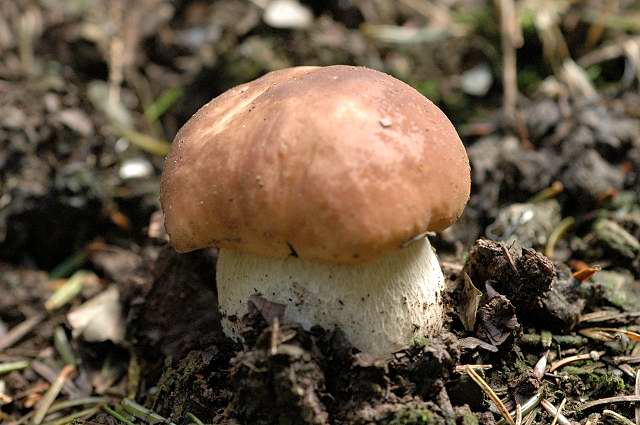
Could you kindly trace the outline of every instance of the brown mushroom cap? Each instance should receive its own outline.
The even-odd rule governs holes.
[[[455,222],[462,213],[470,193],[470,168],[465,150],[452,124],[436,106],[408,85],[384,73],[361,67],[331,66],[291,68],[270,73],[252,82],[230,89],[201,108],[178,132],[166,162],[161,184],[161,201],[172,245],[180,252],[212,246],[268,256],[287,256],[293,254],[305,259],[342,263],[351,263],[373,259],[428,231],[440,231]]]

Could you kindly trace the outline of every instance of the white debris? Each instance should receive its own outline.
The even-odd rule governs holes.
[[[312,23],[313,15],[311,11],[306,7],[302,5],[296,0],[272,0],[264,10],[263,19],[266,24],[272,27],[277,28],[299,29],[308,27]]]
[[[73,331],[73,336],[76,338],[80,337],[86,341],[91,342],[100,342],[109,340],[117,344],[123,341],[125,332],[125,323],[123,318],[118,289],[113,287],[104,291],[67,314],[67,319],[71,326]]]
[[[468,70],[462,74],[462,90],[469,95],[478,96],[483,96],[487,94],[493,82],[493,79],[490,68],[485,62]]]
[[[142,178],[150,176],[153,172],[153,168],[149,161],[144,158],[140,157],[126,159],[121,165],[119,169],[119,174],[120,178],[124,180],[138,178]]]

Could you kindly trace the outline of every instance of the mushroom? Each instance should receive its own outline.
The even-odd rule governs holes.
[[[239,318],[247,312],[250,297],[257,295],[271,302],[286,305],[283,320],[299,322],[305,329],[318,324],[328,330],[338,325],[358,350],[385,356],[409,344],[414,336],[435,334],[443,328],[443,274],[425,233],[444,230],[460,217],[470,193],[470,169],[466,152],[451,122],[433,103],[404,83],[384,73],[362,67],[330,66],[326,67],[298,67],[272,72],[254,81],[230,89],[201,108],[178,132],[166,161],[161,184],[161,199],[167,231],[174,249],[184,252],[211,246],[219,248],[216,271],[217,289],[225,334],[239,338]]]

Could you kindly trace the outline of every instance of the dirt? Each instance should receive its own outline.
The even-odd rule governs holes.
[[[42,408],[45,424],[79,423],[272,424],[493,424],[502,419],[486,388],[490,388],[511,413],[535,400],[530,423],[551,423],[553,416],[539,402],[563,408],[564,420],[584,424],[610,420],[611,411],[637,421],[634,403],[618,398],[637,394],[640,352],[640,119],[635,32],[638,26],[624,19],[638,12],[633,2],[581,2],[554,9],[521,5],[519,22],[524,44],[516,52],[518,97],[513,115],[508,112],[499,15],[494,3],[481,0],[434,1],[428,9],[415,2],[300,1],[313,15],[306,27],[292,30],[270,27],[262,18],[261,2],[179,0],[112,1],[108,2],[0,2],[0,424],[31,423]],[[278,323],[260,305],[242,317],[244,344],[227,339],[221,331],[215,284],[215,248],[181,255],[169,248],[158,201],[159,178],[170,141],[183,123],[206,101],[235,85],[286,66],[337,63],[371,66],[405,80],[439,105],[459,130],[472,164],[472,196],[461,220],[446,231],[431,237],[447,279],[447,325],[441,336],[419,337],[386,360],[356,351],[339,329],[303,329],[295,323]],[[67,374],[52,406],[46,406],[47,393]],[[86,310],[94,299],[104,295],[102,310]],[[546,33],[539,22],[550,22]]]

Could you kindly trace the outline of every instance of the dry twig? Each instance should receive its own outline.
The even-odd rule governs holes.
[[[75,368],[71,365],[67,365],[61,371],[38,404],[34,414],[33,423],[35,425],[41,424],[45,416],[48,412],[51,406],[60,393],[64,384],[70,375],[74,372]]]
[[[277,316],[273,319],[271,331],[270,347],[270,351],[271,355],[273,355],[277,354],[278,345],[279,329],[279,320]]]
[[[523,40],[516,11],[515,5],[513,0],[494,0],[500,15],[501,39],[501,45],[503,61],[503,106],[505,114],[509,120],[515,121],[516,113],[516,107],[518,94],[517,79],[516,49],[522,46]]]
[[[568,357],[557,361],[551,364],[550,369],[549,367],[549,372],[552,372],[562,367],[574,362],[584,360],[590,360],[597,361],[606,352],[602,351],[592,351],[589,353],[587,353]]]
[[[632,396],[618,396],[605,398],[584,403],[584,404],[580,406],[578,410],[583,411],[581,410],[586,410],[597,406],[609,404],[614,403],[640,403],[640,396],[636,395]]]
[[[635,382],[635,390],[634,392],[636,396],[640,396],[640,371],[639,369],[636,373]],[[635,410],[635,419],[636,425],[640,425],[640,403],[636,403]]]
[[[571,423],[559,410],[561,409],[557,409],[548,401],[543,399],[540,403],[543,408],[551,415],[554,416],[554,420],[555,422],[557,417],[557,422],[561,425],[571,425]]]
[[[544,253],[546,257],[552,258],[554,257],[556,244],[575,223],[575,219],[572,217],[567,217],[562,220],[553,230],[549,236],[545,248]]]
[[[592,327],[594,328],[586,328],[579,331],[579,333],[587,337],[595,340],[604,342],[613,341],[618,337],[623,336],[629,339],[629,340],[637,342],[640,341],[640,334],[634,331],[629,330],[620,328]]]
[[[558,423],[559,419],[559,418],[562,414],[562,411],[566,403],[567,399],[566,396],[562,401],[555,413],[554,418],[551,424],[551,425],[555,425]]]
[[[44,315],[38,314],[24,321],[10,330],[7,334],[0,338],[0,353],[13,345],[21,339],[40,323],[44,319]]]
[[[466,370],[467,374],[472,378],[489,397],[493,402],[500,413],[507,423],[511,425],[516,425],[513,419],[506,408],[501,400],[496,394],[493,390],[483,378],[471,367],[467,367]]]
[[[624,425],[635,425],[634,422],[625,417],[618,413],[607,409],[606,409],[604,410],[603,411],[603,415],[611,418],[617,423]]]

